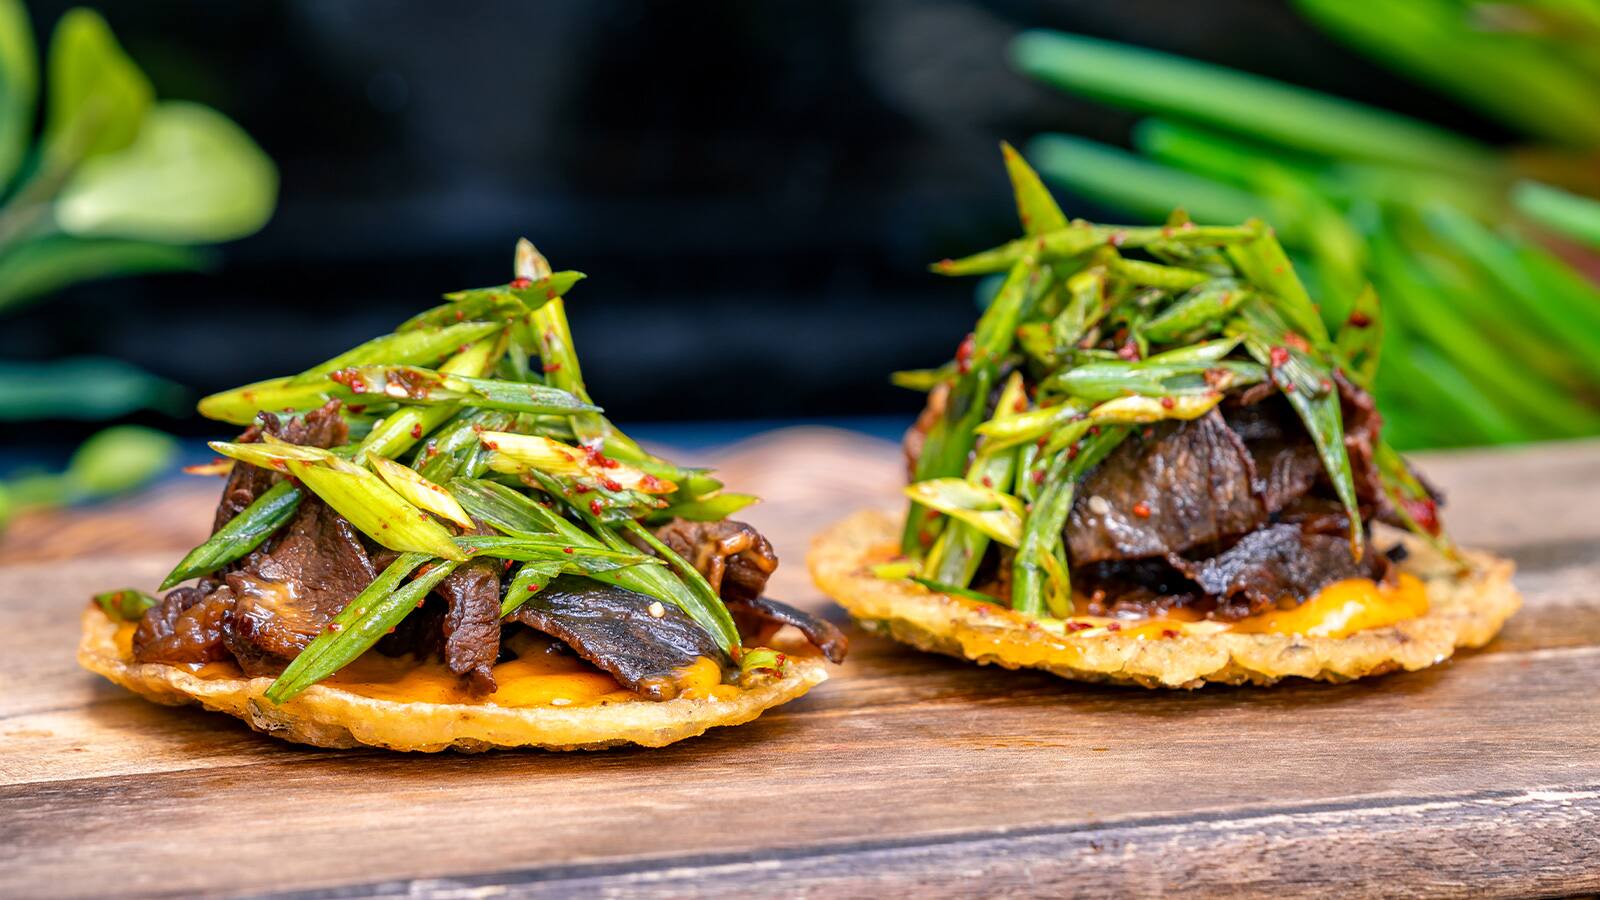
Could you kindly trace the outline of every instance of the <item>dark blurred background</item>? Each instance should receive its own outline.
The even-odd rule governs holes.
[[[912,415],[922,398],[889,386],[887,372],[944,361],[973,319],[973,284],[929,276],[926,263],[1009,240],[1017,230],[996,142],[1056,129],[1123,143],[1130,117],[1041,87],[1008,70],[1005,44],[1021,28],[1047,26],[1179,52],[1403,111],[1494,142],[1504,137],[1478,117],[1353,55],[1273,0],[1042,2],[695,2],[409,3],[349,0],[238,4],[139,1],[95,3],[163,98],[200,100],[238,121],[279,165],[282,178],[278,212],[264,231],[216,250],[211,270],[87,283],[10,316],[0,337],[0,358],[37,359],[95,353],[124,359],[202,393],[300,369],[391,327],[449,290],[506,281],[514,239],[526,234],[560,267],[590,273],[569,299],[573,326],[593,394],[623,424],[843,419],[883,431]],[[101,424],[64,421],[0,424],[5,444],[60,457]],[[189,437],[219,432],[214,423],[147,412],[131,419]],[[42,35],[71,3],[33,1],[30,11]],[[1093,217],[1106,212],[1065,196],[1068,213]]]

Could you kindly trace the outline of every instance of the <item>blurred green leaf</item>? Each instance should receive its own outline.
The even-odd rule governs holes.
[[[41,418],[99,419],[115,417],[139,409],[155,409],[180,415],[185,405],[186,391],[178,385],[119,360],[103,357],[76,357],[45,362],[0,361],[0,421],[22,421]]]
[[[201,269],[208,258],[203,252],[190,248],[126,239],[81,239],[63,236],[54,236],[26,243],[0,257],[0,311],[83,281],[120,275],[164,271]]]
[[[1478,175],[1495,167],[1494,156],[1472,141],[1405,116],[1230,69],[1141,48],[1081,36],[1047,31],[1026,31],[1011,44],[1011,59],[1024,73],[1062,89],[1127,108],[1193,120],[1301,150],[1341,159],[1373,160]]]
[[[27,13],[20,0],[0,0],[0,195],[4,192],[20,165],[31,140],[38,87],[38,66],[36,50]]]
[[[1538,223],[1567,237],[1581,241],[1600,249],[1600,202],[1547,185],[1531,181],[1522,181],[1514,187],[1512,195],[1513,202],[1517,209]]]
[[[226,241],[257,231],[271,215],[277,196],[277,172],[271,161],[239,126],[215,110],[192,103],[166,102],[152,109],[137,140],[121,152],[86,162],[64,188],[56,204],[56,219],[63,231],[80,236],[127,236],[176,243]]]
[[[69,166],[79,160],[120,150],[134,142],[153,99],[153,89],[142,71],[123,51],[102,16],[84,7],[69,10],[56,25],[48,55],[48,107],[44,136],[46,156],[54,166]]]
[[[1520,129],[1558,143],[1583,146],[1600,146],[1600,84],[1563,58],[1559,41],[1536,41],[1485,26],[1480,15],[1493,5],[1530,11],[1538,4],[1463,3],[1458,0],[1409,0],[1377,6],[1346,0],[1296,0],[1296,7],[1324,29],[1405,72],[1425,80]]]
[[[140,486],[171,468],[178,458],[179,448],[177,440],[164,433],[140,426],[122,425],[105,429],[90,438],[71,457],[65,474],[76,498],[88,499],[121,493]]]

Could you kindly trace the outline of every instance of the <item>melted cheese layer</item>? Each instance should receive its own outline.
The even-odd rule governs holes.
[[[1180,609],[1156,619],[1126,620],[1089,616],[1077,616],[1062,620],[1067,632],[1086,637],[1111,634],[1143,638],[1175,637],[1181,634],[1212,634],[1226,632],[1249,634],[1297,634],[1320,637],[1341,638],[1363,630],[1382,627],[1424,615],[1428,610],[1427,589],[1420,579],[1402,572],[1393,584],[1379,584],[1369,579],[1346,579],[1329,584],[1306,601],[1291,608],[1274,610],[1230,622],[1200,620]]]
[[[570,653],[550,652],[550,645],[520,639],[512,645],[518,657],[492,667],[498,690],[483,697],[466,691],[461,679],[438,662],[418,662],[412,657],[387,657],[375,652],[368,652],[321,683],[358,695],[397,702],[484,705],[505,707],[566,706],[589,706],[651,701],[621,686],[613,677]],[[713,661],[702,657],[677,673],[678,697],[690,699],[731,700],[741,691],[736,685],[723,684],[721,668]],[[181,665],[197,677],[211,679],[246,677],[232,661]],[[114,639],[124,658],[131,658],[135,623],[122,623]]]

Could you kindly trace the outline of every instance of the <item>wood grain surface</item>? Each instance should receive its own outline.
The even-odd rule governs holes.
[[[230,717],[148,704],[76,668],[76,613],[93,589],[153,585],[208,523],[217,483],[175,484],[132,501],[24,520],[0,541],[0,897],[235,894],[348,895],[884,895],[1221,893],[1290,896],[1564,895],[1600,891],[1600,442],[1425,457],[1424,468],[1449,493],[1448,521],[1461,540],[1515,557],[1527,605],[1492,646],[1430,670],[1344,685],[1300,684],[1178,693],[1087,686],[926,656],[855,631],[850,660],[813,693],[754,722],[658,750],[422,756],[300,748],[257,735]],[[810,534],[859,505],[893,505],[902,469],[894,446],[840,432],[791,429],[741,444],[714,458],[732,485],[768,498],[749,514],[784,556],[772,593],[818,610],[830,608],[805,577],[803,558]]]

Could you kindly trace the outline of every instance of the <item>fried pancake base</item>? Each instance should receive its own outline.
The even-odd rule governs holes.
[[[179,666],[137,663],[120,651],[115,639],[119,626],[91,602],[83,614],[78,660],[81,665],[157,703],[172,705],[192,703],[242,719],[257,731],[290,741],[332,748],[348,748],[363,745],[402,751],[435,752],[450,749],[473,752],[497,748],[534,747],[552,750],[598,749],[627,744],[658,747],[701,734],[712,727],[739,725],[757,718],[765,710],[801,696],[828,677],[823,659],[813,656],[790,656],[784,677],[770,680],[723,700],[681,698],[660,702],[645,701],[574,707],[502,707],[493,705],[404,702],[367,697],[327,685],[316,685],[280,706],[262,697],[273,678],[202,678]]]
[[[1080,637],[1046,620],[1038,621],[989,604],[927,590],[911,582],[876,578],[868,567],[891,559],[898,552],[899,519],[877,511],[862,511],[834,525],[814,540],[807,561],[814,580],[867,628],[922,649],[1009,668],[1039,668],[1070,679],[1171,688],[1197,688],[1207,683],[1266,685],[1290,677],[1339,682],[1395,671],[1423,669],[1449,658],[1457,648],[1486,645],[1522,603],[1511,581],[1513,563],[1488,554],[1470,552],[1471,570],[1464,573],[1425,544],[1406,535],[1400,536],[1410,554],[1400,567],[1425,582],[1429,611],[1419,617],[1337,638],[1287,634],[1216,633],[1147,640],[1112,633]]]

